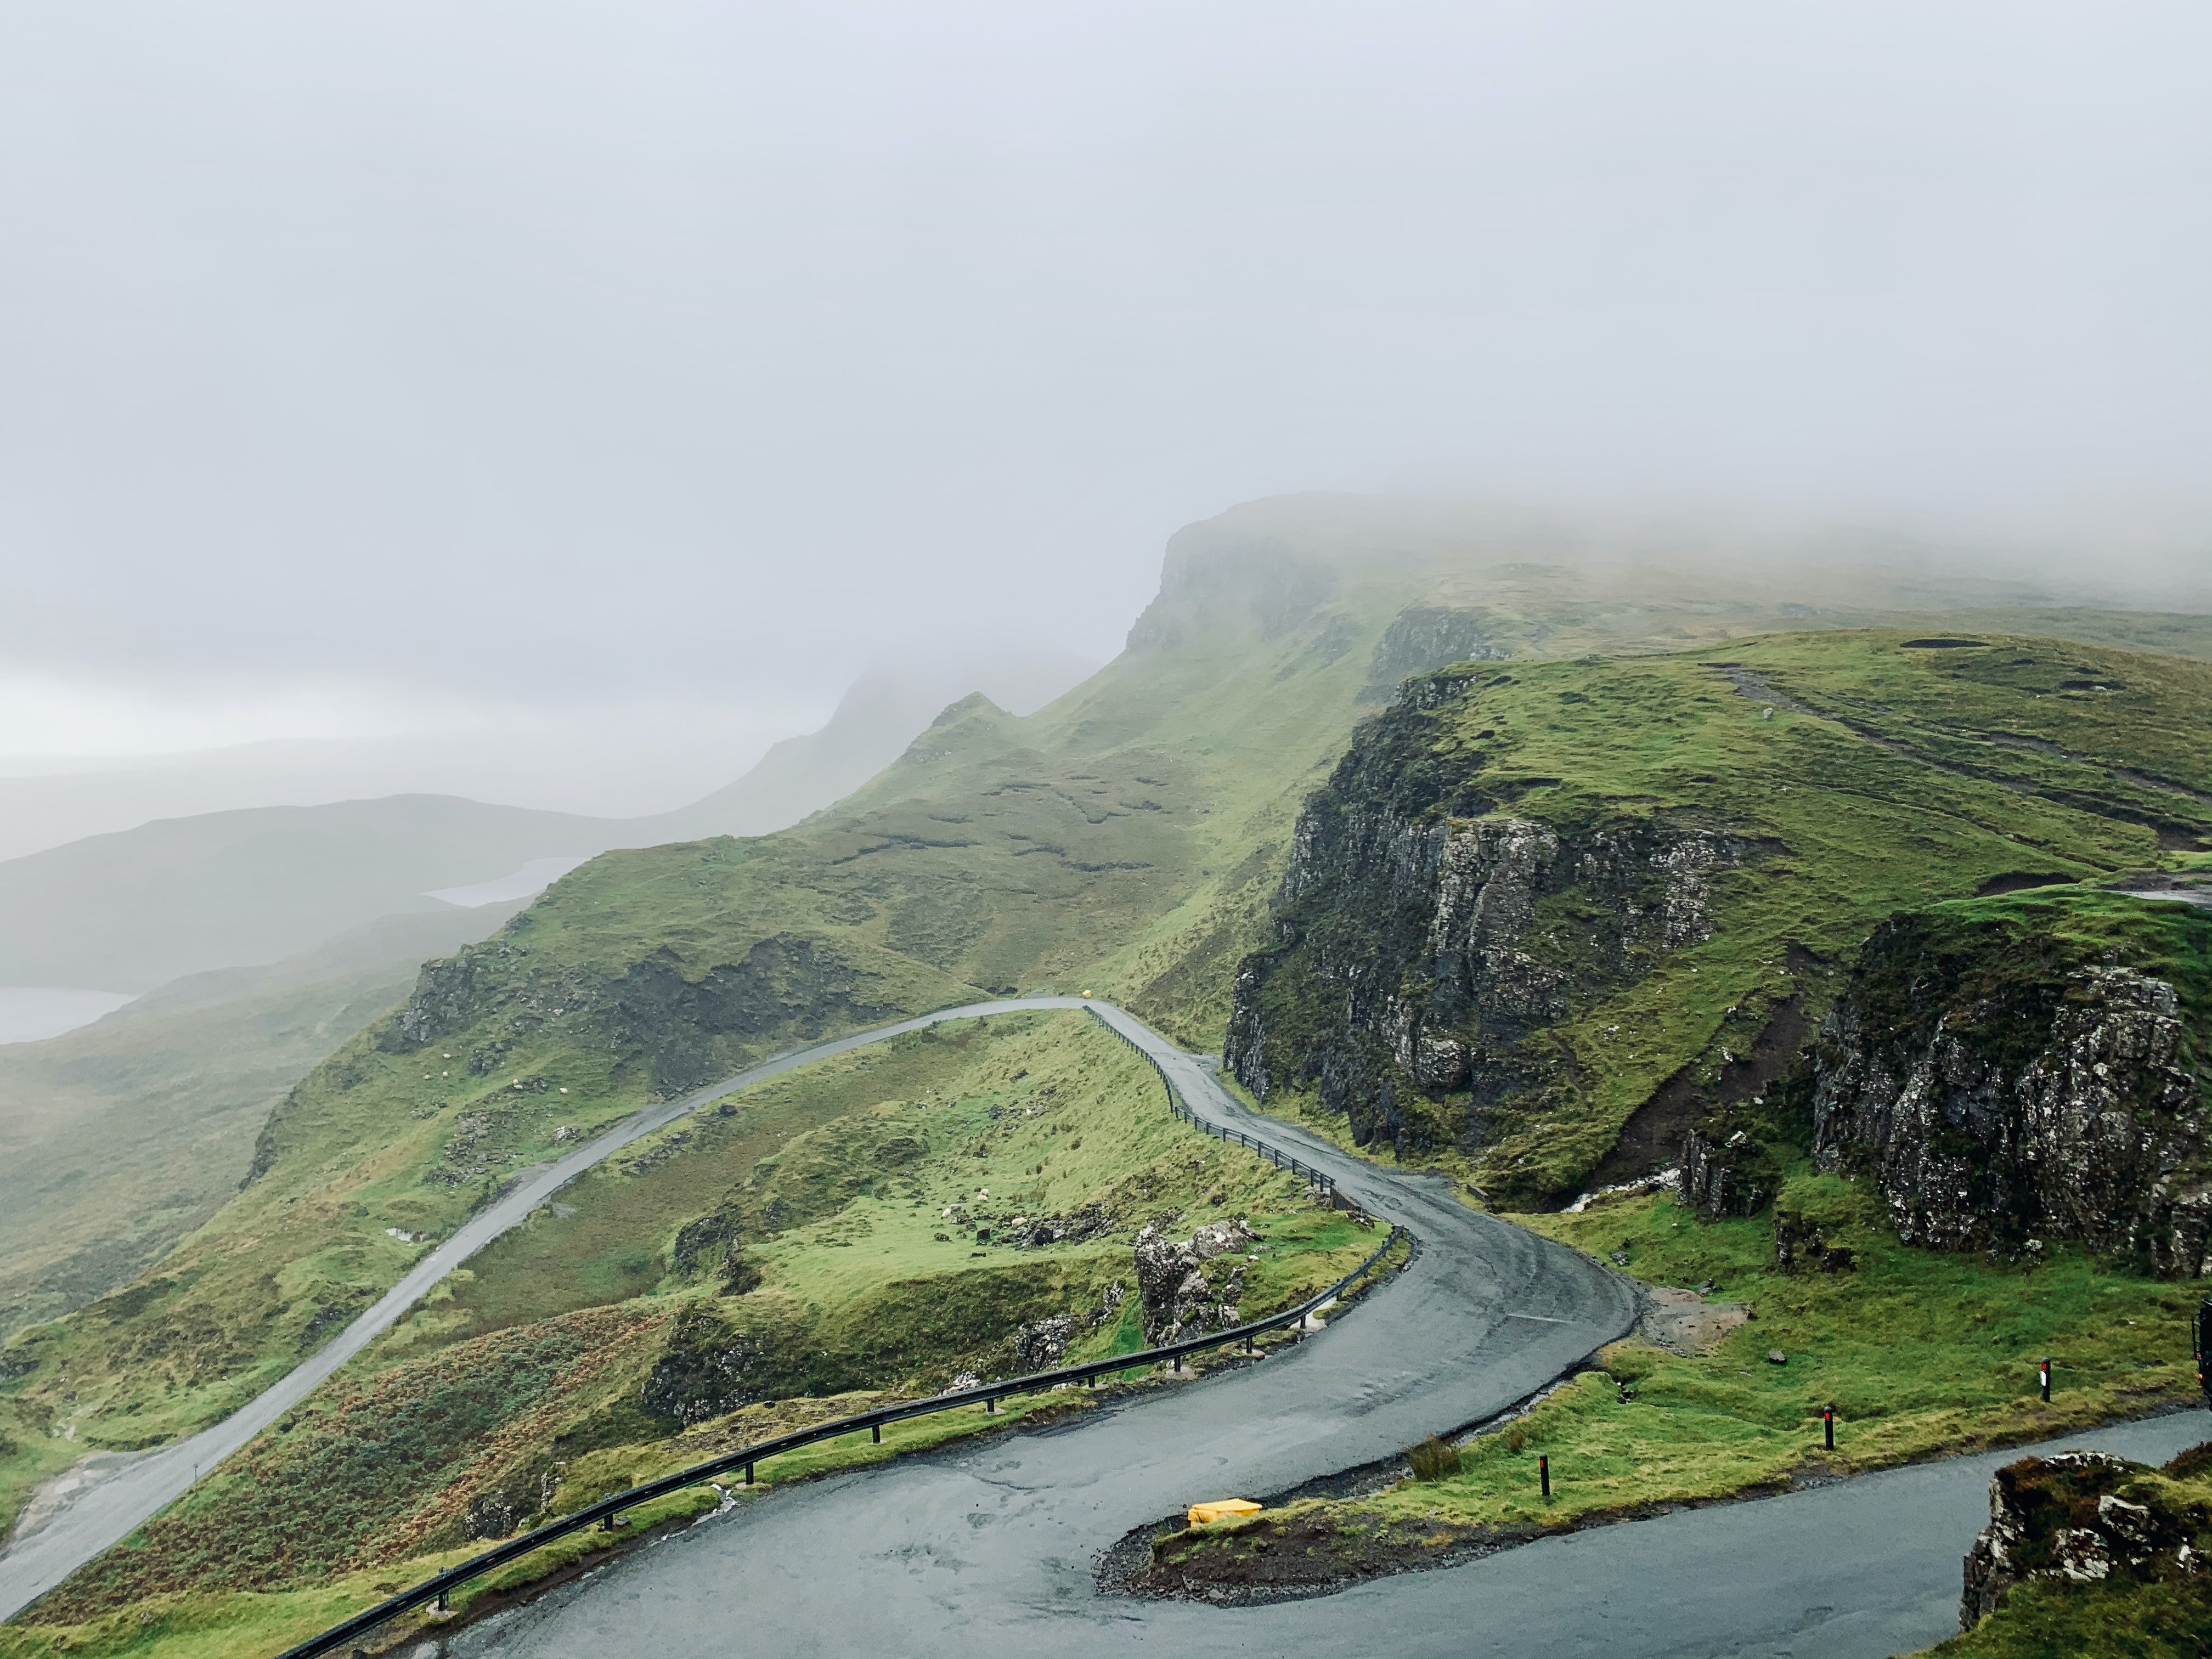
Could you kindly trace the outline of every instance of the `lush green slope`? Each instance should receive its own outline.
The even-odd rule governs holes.
[[[232,1199],[268,1112],[299,1078],[406,994],[422,958],[489,934],[515,910],[514,905],[388,918],[279,963],[189,976],[157,989],[91,1025],[41,1042],[0,1046],[0,1334],[90,1301],[135,1274]]]
[[[1493,1195],[1524,1202],[1561,1199],[1591,1180],[1639,1171],[1607,1162],[1628,1127],[1647,1169],[1669,1158],[1688,1125],[1716,1100],[1762,1091],[1832,996],[1835,968],[1893,909],[2039,882],[2095,879],[2149,866],[2212,834],[2212,762],[2191,736],[2212,728],[2212,669],[2191,660],[1990,634],[1984,645],[1939,648],[1899,631],[1765,636],[1711,653],[1458,668],[1436,677],[1367,731],[1306,811],[1273,945],[1250,962],[1231,1047],[1240,1076],[1276,1107],[1306,1108],[1409,1154],[1455,1158]]]
[[[131,1650],[87,1635],[84,1626],[142,1603],[191,1629],[220,1613],[242,1653],[274,1649],[245,1593],[283,1599],[349,1574],[353,1606],[373,1599],[374,1583],[410,1581],[453,1551],[811,1416],[863,1409],[879,1396],[938,1391],[962,1370],[998,1376],[1142,1346],[1131,1246],[1138,1228],[1249,1215],[1264,1238],[1243,1269],[1242,1308],[1257,1316],[1304,1296],[1373,1249],[1374,1234],[1305,1201],[1302,1181],[1172,1117],[1156,1074],[1133,1050],[1084,1013],[1018,1014],[937,1028],[783,1075],[628,1149],[447,1281],[370,1352],[181,1504],[44,1603],[9,1652]],[[769,1481],[823,1465],[819,1454],[763,1468]],[[915,1426],[925,1439],[975,1425],[954,1419]],[[1069,1237],[1048,1240],[1034,1224],[1067,1218]]]
[[[1301,805],[1399,678],[1476,651],[1513,658],[1510,769],[1531,793],[1595,805],[1624,787],[1640,793],[1630,810],[1739,813],[1843,763],[1872,792],[1787,817],[1805,878],[1763,896],[1746,873],[1715,878],[1747,922],[1713,947],[1730,966],[1688,997],[1652,994],[1652,1048],[1584,1032],[1585,1085],[1563,1123],[1565,1153],[1530,1142],[1532,1179],[1589,1164],[1655,1082],[1787,992],[1771,955],[1802,915],[1842,935],[1879,912],[1885,890],[1937,897],[2020,867],[2081,873],[2154,853],[2156,830],[1917,764],[1828,721],[1784,713],[1767,724],[1723,674],[1686,659],[1522,662],[1534,653],[1680,651],[1786,626],[1984,627],[2030,603],[2027,590],[1807,567],[1717,568],[1630,547],[1606,561],[1541,529],[1438,513],[1413,524],[1360,502],[1262,502],[1182,533],[1170,550],[1162,592],[1116,663],[1045,710],[1018,720],[976,699],[951,708],[896,763],[840,805],[781,834],[609,854],[565,878],[498,938],[425,969],[405,1010],[356,1036],[289,1095],[264,1128],[246,1190],[131,1287],[11,1345],[4,1359],[21,1472],[52,1465],[54,1430],[90,1447],[150,1444],[228,1410],[370,1301],[414,1256],[387,1229],[442,1236],[514,1170],[641,1103],[726,1073],[775,1048],[1006,987],[1100,989],[1200,1046],[1219,1039],[1237,962],[1261,943]],[[2203,619],[2045,611],[2075,633],[2125,637],[2177,652],[2212,649]],[[596,1297],[646,1288],[618,1254],[650,1244],[607,1235]],[[1800,646],[1759,645],[1760,671],[1787,679]]]

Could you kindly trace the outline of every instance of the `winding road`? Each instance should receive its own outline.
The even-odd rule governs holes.
[[[1203,1061],[1174,1049],[1119,1009],[1098,1014],[1157,1057],[1201,1115],[1253,1128],[1324,1170],[1374,1212],[1409,1226],[1425,1246],[1407,1269],[1336,1329],[1253,1367],[1187,1383],[1172,1394],[1105,1406],[1069,1421],[769,1493],[425,1649],[463,1659],[624,1659],[738,1651],[815,1659],[874,1653],[932,1659],[1098,1659],[1136,1654],[1416,1659],[1686,1659],[1725,1654],[1869,1659],[1928,1645],[1954,1632],[1961,1557],[1984,1518],[1990,1470],[2020,1451],[1912,1468],[1771,1499],[1698,1510],[1544,1541],[1459,1568],[1395,1577],[1324,1598],[1238,1609],[1099,1596],[1093,1580],[1097,1556],[1126,1534],[1202,1497],[1277,1492],[1501,1410],[1628,1327],[1632,1311],[1627,1284],[1530,1234],[1468,1210],[1438,1179],[1370,1167],[1295,1127],[1254,1116],[1227,1097]],[[2203,1417],[2191,1412],[2069,1439],[2161,1461],[2206,1436]]]
[[[1990,1468],[2018,1452],[1907,1469],[1779,1498],[1696,1511],[1548,1540],[1464,1567],[1401,1577],[1318,1600],[1237,1609],[1100,1597],[1093,1588],[1096,1556],[1122,1535],[1200,1497],[1277,1492],[1506,1408],[1629,1328],[1635,1310],[1630,1285],[1571,1252],[1465,1207],[1442,1178],[1372,1167],[1298,1127],[1250,1114],[1222,1090],[1209,1067],[1114,1006],[1073,998],[1023,998],[969,1005],[801,1049],[635,1117],[562,1161],[530,1173],[507,1198],[438,1249],[330,1346],[223,1425],[133,1464],[0,1557],[0,1615],[15,1610],[142,1522],[293,1404],[433,1284],[576,1175],[631,1141],[749,1082],[939,1022],[1033,1008],[1085,1008],[1157,1060],[1196,1113],[1252,1130],[1326,1170],[1367,1210],[1410,1228],[1423,1246],[1409,1266],[1335,1330],[1250,1366],[1072,1419],[764,1495],[434,1646],[453,1655],[596,1659],[744,1650],[792,1656],[887,1654],[1016,1659],[1154,1653],[1462,1656],[1788,1654],[1797,1659],[1868,1659],[1936,1641],[1953,1628],[1960,1558],[1979,1522]],[[2204,1437],[2195,1413],[2074,1438],[2159,1458]]]
[[[1099,1011],[1155,1054],[1180,1056],[1170,1043],[1118,1010],[1073,996],[993,1000],[947,1009],[787,1052],[726,1079],[641,1112],[556,1162],[524,1171],[507,1194],[427,1254],[383,1297],[315,1354],[231,1416],[187,1439],[148,1454],[90,1459],[63,1480],[76,1489],[62,1502],[40,1504],[0,1554],[0,1620],[10,1617],[144,1523],[270,1425],[398,1319],[438,1281],[493,1240],[520,1223],[556,1190],[623,1147],[730,1093],[784,1072],[940,1023],[1024,1009],[1068,1008]]]

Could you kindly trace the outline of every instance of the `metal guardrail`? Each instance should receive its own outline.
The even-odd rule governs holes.
[[[1100,1379],[1166,1363],[1179,1372],[1184,1357],[1239,1343],[1252,1352],[1256,1336],[1302,1322],[1373,1271],[1408,1232],[1395,1224],[1382,1244],[1353,1271],[1288,1310],[1237,1327],[1150,1349],[890,1406],[828,1421],[729,1453],[615,1493],[477,1554],[285,1650],[277,1659],[315,1659],[364,1636],[393,1618],[431,1602],[444,1607],[454,1589],[562,1538],[595,1527],[611,1530],[623,1511],[741,1469],[745,1485],[751,1485],[756,1463],[866,1429],[879,1443],[883,1427],[904,1420],[980,1405],[991,1413],[1001,1398],[1079,1384],[1095,1386]],[[1156,1057],[1132,1042],[1158,1073],[1176,1115],[1218,1137],[1233,1140],[1316,1182],[1335,1201],[1334,1182],[1327,1175],[1249,1135],[1212,1124],[1190,1109]]]
[[[1212,1122],[1191,1109],[1157,1056],[1101,1017],[1101,1023],[1135,1049],[1153,1068],[1162,1082],[1172,1111],[1178,1117],[1212,1136],[1234,1142],[1269,1158],[1278,1167],[1303,1175],[1321,1189],[1333,1205],[1336,1202],[1334,1177],[1256,1138]]]
[[[470,1581],[571,1534],[597,1526],[611,1529],[622,1511],[742,1468],[748,1486],[757,1462],[866,1429],[880,1442],[880,1428],[895,1422],[981,1404],[989,1411],[1000,1399],[1097,1380],[1166,1362],[1179,1370],[1185,1356],[1242,1342],[1249,1352],[1257,1335],[1301,1322],[1371,1272],[1407,1232],[1395,1224],[1382,1245],[1352,1272],[1288,1310],[1232,1328],[1133,1353],[1059,1369],[837,1419],[747,1447],[611,1495],[471,1558],[286,1651],[278,1659],[314,1659],[366,1634],[392,1618],[432,1601],[443,1605],[450,1593]]]

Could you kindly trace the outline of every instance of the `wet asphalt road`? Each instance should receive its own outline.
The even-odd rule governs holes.
[[[1869,1659],[1927,1646],[1954,1631],[1961,1558],[1984,1517],[1990,1474],[2020,1449],[1904,1469],[1774,1498],[1699,1510],[1544,1541],[1461,1568],[1401,1576],[1324,1598],[1243,1609],[1100,1597],[1093,1583],[1096,1557],[1126,1533],[1203,1497],[1269,1492],[1385,1455],[1426,1433],[1474,1421],[1523,1396],[1628,1325],[1633,1310],[1626,1283],[1527,1234],[1466,1210],[1439,1181],[1365,1167],[1295,1127],[1253,1119],[1225,1097],[1202,1062],[1170,1049],[1115,1009],[1097,1012],[1164,1060],[1194,1107],[1218,1121],[1249,1123],[1339,1178],[1376,1213],[1408,1224],[1425,1243],[1414,1263],[1324,1334],[1253,1367],[1028,1431],[762,1496],[442,1644],[454,1659],[629,1659],[633,1656],[774,1654],[780,1659],[887,1655],[972,1659],[1077,1659],[1125,1654],[1620,1659],[1731,1655]],[[2193,1413],[2075,1436],[2064,1441],[2157,1461],[2212,1435],[2212,1420]]]
[[[0,1557],[0,1620],[7,1619],[137,1529],[270,1425],[395,1321],[422,1295],[490,1241],[519,1224],[567,1182],[629,1143],[738,1089],[810,1063],[941,1022],[1027,1008],[1103,1009],[1103,1005],[1069,996],[992,1001],[947,1009],[791,1051],[683,1097],[647,1108],[554,1163],[520,1171],[509,1193],[423,1255],[386,1294],[317,1352],[229,1417],[185,1440],[139,1455],[107,1455],[70,1473],[80,1483],[72,1496],[12,1538]]]
[[[704,1653],[1035,1655],[1042,1651],[1200,1650],[1233,1628],[1252,1632],[1231,1650],[1268,1651],[1320,1620],[1342,1630],[1341,1652],[1378,1652],[1364,1616],[1344,1624],[1346,1598],[1243,1613],[1101,1600],[1092,1589],[1094,1558],[1125,1532],[1204,1497],[1281,1491],[1315,1476],[1388,1456],[1413,1440],[1495,1414],[1629,1328],[1635,1310],[1630,1285],[1574,1254],[1465,1207],[1441,1178],[1376,1169],[1291,1126],[1255,1120],[1220,1091],[1207,1065],[1176,1049],[1120,1010],[1091,1005],[1095,1012],[1162,1061],[1194,1109],[1221,1122],[1242,1122],[1334,1176],[1376,1215],[1407,1225],[1422,1244],[1415,1259],[1328,1331],[1255,1366],[1085,1414],[1080,1420],[768,1495],[500,1623],[456,1637],[455,1653],[609,1656]]]

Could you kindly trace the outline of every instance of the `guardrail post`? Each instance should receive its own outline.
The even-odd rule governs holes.
[[[436,1609],[441,1612],[450,1611],[447,1589],[441,1588],[436,1602]]]
[[[754,1483],[754,1463],[748,1462],[744,1465],[744,1484],[749,1486]]]
[[[985,1408],[987,1414],[995,1414],[996,1406],[996,1399],[994,1396],[986,1399]]]
[[[880,1425],[873,1425],[872,1428],[872,1443],[880,1444],[882,1441],[882,1430]]]
[[[1171,1358],[1171,1370],[1179,1374],[1182,1368],[1182,1357],[1179,1352]]]

